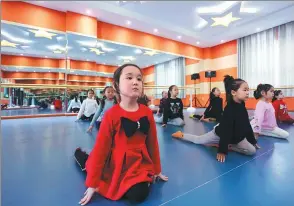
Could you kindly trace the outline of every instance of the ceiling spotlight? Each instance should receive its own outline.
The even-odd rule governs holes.
[[[155,28],[154,31],[156,34],[158,31],[158,29]]]
[[[44,57],[47,58],[47,56]]]
[[[137,54],[141,54],[142,52],[142,50],[140,49],[136,49],[135,52]]]
[[[223,41],[225,40],[221,40],[221,43],[225,42]]]
[[[257,28],[256,31],[260,31],[260,28]]]
[[[198,45],[201,43],[198,41],[195,43]]]
[[[176,38],[180,39],[183,37],[179,36]]]
[[[132,22],[128,20],[126,22],[127,25],[131,25]]]
[[[23,54],[20,55],[23,56]]]
[[[86,10],[86,12],[89,16],[91,14],[91,10]]]

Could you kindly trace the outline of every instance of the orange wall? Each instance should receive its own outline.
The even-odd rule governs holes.
[[[10,66],[21,66],[40,67],[59,68],[65,68],[65,60],[58,59],[42,58],[30,57],[22,56],[8,55],[2,54],[1,57],[1,65]]]
[[[23,84],[65,84],[65,73],[47,72],[20,72],[22,71],[12,72],[2,71],[1,75],[4,78],[18,80],[14,83]],[[30,57],[9,55],[2,55],[1,61],[1,65],[5,66],[9,66],[24,67],[24,66],[33,67],[41,69],[43,68],[45,69],[52,68],[53,70],[59,68],[65,68],[65,60],[45,58]],[[88,62],[73,60],[67,60],[68,64],[68,68],[72,70],[80,70],[102,72],[111,74],[115,71],[116,67],[115,66],[101,65],[97,64],[94,62]],[[75,85],[79,84],[85,86],[85,85],[92,86],[98,85],[99,86],[104,86],[106,82],[112,82],[111,78],[98,77],[86,76],[82,76],[69,74],[67,77],[67,81],[75,81]],[[100,82],[96,84],[92,83],[96,81]]]

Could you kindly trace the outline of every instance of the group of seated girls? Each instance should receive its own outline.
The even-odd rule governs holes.
[[[164,91],[162,93],[162,99],[160,100],[160,104],[155,117],[155,121],[162,124],[163,128],[167,124],[178,126],[182,126],[185,125],[183,111],[183,104],[181,99],[177,97],[179,93],[177,86],[173,85],[169,87],[168,92]],[[220,97],[221,91],[216,87],[211,90],[210,96],[210,103],[203,114],[201,115],[192,114],[190,117],[193,118],[198,119],[201,121],[209,122],[210,121],[219,121],[223,112],[223,101]]]
[[[92,132],[94,125],[95,125],[97,129],[99,129],[101,122],[106,111],[113,107],[116,103],[117,105],[117,100],[115,92],[112,86],[107,86],[102,90],[103,97],[100,101],[99,106],[98,104],[94,97],[95,95],[93,90],[89,90],[87,99],[84,100],[78,113],[76,121],[81,120],[86,120],[90,121],[90,124],[87,130],[87,132]],[[148,105],[150,102],[146,95],[141,96],[143,97],[138,98],[138,103],[145,104],[143,105]]]
[[[197,135],[187,134],[179,131],[171,135],[174,137],[198,144],[214,146],[218,147],[217,160],[224,163],[228,150],[232,150],[247,155],[254,155],[260,147],[257,143],[258,137],[261,135],[274,137],[282,139],[287,139],[289,135],[288,132],[278,127],[277,122],[293,124],[294,120],[289,115],[287,111],[285,102],[282,100],[284,96],[280,90],[274,92],[274,87],[269,84],[259,84],[254,92],[254,96],[258,101],[253,118],[250,122],[247,110],[245,106],[245,102],[249,97],[249,88],[247,82],[241,79],[235,79],[232,77],[227,75],[224,80],[227,104],[222,113],[221,116],[214,116],[219,123],[215,126],[213,130],[203,135]],[[219,92],[213,91],[216,97],[213,97],[210,105],[206,110],[204,114],[204,119],[211,117],[209,111],[216,111],[220,112],[220,104],[219,100],[212,100],[218,98]],[[199,119],[203,119],[203,117],[197,117]],[[218,105],[214,102],[219,102]]]
[[[168,177],[162,174],[161,162],[155,120],[164,126],[168,124],[182,126],[184,125],[183,104],[178,95],[178,88],[174,85],[170,86],[167,95],[163,92],[164,98],[157,114],[162,112],[162,116],[154,116],[151,110],[144,105],[138,103],[143,92],[143,75],[141,69],[135,64],[125,64],[117,69],[114,74],[114,82],[112,87],[106,87],[104,91],[105,101],[114,100],[115,96],[113,87],[120,102],[106,112],[97,135],[96,141],[92,151],[88,154],[80,148],[76,149],[74,156],[81,169],[87,173],[86,182],[87,190],[79,203],[84,206],[89,202],[95,192],[110,200],[127,199],[131,202],[139,203],[145,200],[150,192],[151,185],[158,179],[168,182]],[[289,134],[277,126],[274,108],[271,103],[274,96],[274,89],[271,85],[265,84],[258,85],[254,95],[259,101],[256,107],[254,119],[250,122],[245,102],[249,97],[249,87],[246,81],[226,75],[224,80],[227,103],[223,111],[219,107],[216,111],[221,111],[221,115],[212,117],[219,121],[212,131],[200,136],[177,132],[172,135],[173,137],[204,145],[212,144],[218,146],[217,161],[224,162],[229,149],[247,155],[253,155],[259,147],[257,143],[259,135],[266,135],[286,139]],[[212,92],[214,96],[202,119],[210,118],[210,111],[215,110],[214,105],[215,98],[219,98],[220,92],[216,89]],[[89,101],[82,102],[86,108],[95,93],[90,90],[88,94]],[[78,115],[78,120],[82,115],[90,117],[92,113],[84,109],[82,113]],[[99,107],[93,106],[92,114],[96,113]]]

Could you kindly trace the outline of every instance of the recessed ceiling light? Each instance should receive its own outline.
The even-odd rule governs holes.
[[[195,43],[198,45],[201,43],[198,41]]]
[[[225,40],[221,40],[221,43],[225,42],[223,41]]]
[[[23,56],[23,54],[20,55]]]
[[[47,58],[47,56],[44,57]]]
[[[158,31],[158,29],[155,28],[154,31],[156,34]]]
[[[260,28],[256,28],[256,31],[260,31]]]
[[[35,70],[34,72],[36,72]]]
[[[87,9],[89,10],[86,10],[86,12],[89,16],[91,14],[91,10]]]
[[[132,22],[128,20],[126,22],[127,25],[131,25]]]
[[[179,36],[176,38],[180,39],[183,37]]]
[[[141,54],[142,52],[142,50],[140,49],[136,49],[135,52],[137,54]]]

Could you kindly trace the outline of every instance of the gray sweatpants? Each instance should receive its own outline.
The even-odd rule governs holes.
[[[184,123],[183,119],[179,118],[174,118],[176,119],[169,119],[167,123],[168,124],[177,126],[181,126],[185,125],[185,121]],[[163,123],[163,114],[161,117],[155,116],[155,122],[158,123]]]
[[[197,136],[198,135],[186,134],[184,132],[183,137],[183,139],[187,141],[192,142],[196,144],[203,144],[201,145],[208,144],[218,144],[220,139],[218,135],[216,134],[214,128],[213,130],[203,135]],[[247,155],[253,155],[256,153],[256,149],[252,144],[248,142],[246,138],[237,144],[233,144],[231,145],[231,149],[236,152],[241,153]]]

